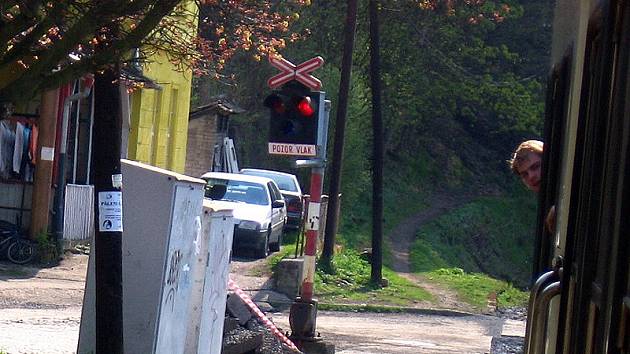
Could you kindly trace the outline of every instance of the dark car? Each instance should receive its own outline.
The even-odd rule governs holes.
[[[260,169],[251,169],[241,169],[240,173],[243,174],[264,177],[272,179],[277,185],[284,198],[287,210],[287,222],[285,226],[292,229],[299,229],[303,219],[304,214],[303,205],[303,197],[301,189],[296,176],[292,174],[283,172]]]

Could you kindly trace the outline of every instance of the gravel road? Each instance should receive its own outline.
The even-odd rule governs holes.
[[[59,266],[45,269],[17,267],[0,261],[0,350],[10,354],[44,354],[75,353],[78,336],[80,311],[83,294],[83,283],[88,257],[84,255],[69,255]],[[317,330],[324,340],[335,345],[337,353],[347,354],[356,353],[368,354],[429,353],[488,353],[492,336],[502,334],[522,336],[524,332],[524,321],[508,320],[493,316],[474,315],[470,316],[446,316],[423,314],[387,314],[353,313],[320,311],[317,318]],[[255,298],[268,291],[271,283],[261,261],[234,259],[232,266],[232,277],[240,286]],[[274,322],[284,331],[289,331],[288,311],[270,313]]]
[[[489,353],[492,337],[500,334],[505,329],[514,326],[517,332],[520,324],[515,321],[503,320],[493,316],[474,315],[470,316],[449,316],[418,314],[389,314],[355,313],[320,311],[317,317],[317,330],[321,333],[322,339],[335,345],[336,353],[345,354],[438,354]],[[286,314],[274,315],[275,324],[285,327],[289,326]]]

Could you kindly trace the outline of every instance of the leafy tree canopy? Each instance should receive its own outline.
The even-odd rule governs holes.
[[[310,1],[294,0],[280,9],[269,0],[236,1],[226,0],[75,0],[44,1],[38,0],[7,0],[0,3],[0,102],[15,103],[26,101],[45,89],[52,88],[88,73],[104,69],[114,63],[128,63],[132,60],[144,60],[157,50],[166,53],[170,61],[177,65],[194,69],[197,74],[218,74],[227,60],[238,50],[254,50],[258,56],[272,52],[285,45],[285,38],[294,39],[299,37],[288,32],[289,24],[300,16],[293,9]],[[140,58],[132,56],[134,48],[140,48]],[[200,26],[196,37],[198,18]]]

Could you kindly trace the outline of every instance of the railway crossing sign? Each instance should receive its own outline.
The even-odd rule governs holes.
[[[303,84],[312,90],[318,90],[321,88],[322,84],[320,80],[310,74],[310,73],[324,64],[324,59],[320,56],[314,57],[296,66],[296,65],[281,57],[275,56],[269,56],[269,61],[271,65],[281,70],[282,72],[268,79],[268,86],[273,89],[277,88],[290,81],[295,80]]]

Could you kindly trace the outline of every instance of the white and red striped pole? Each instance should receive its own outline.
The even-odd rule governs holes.
[[[313,298],[313,288],[316,265],[317,239],[319,234],[321,196],[323,188],[323,168],[317,167],[312,169],[310,192],[310,200],[308,206],[308,211],[305,228],[306,234],[303,270],[303,279],[301,287],[301,299],[306,302],[310,302]]]

